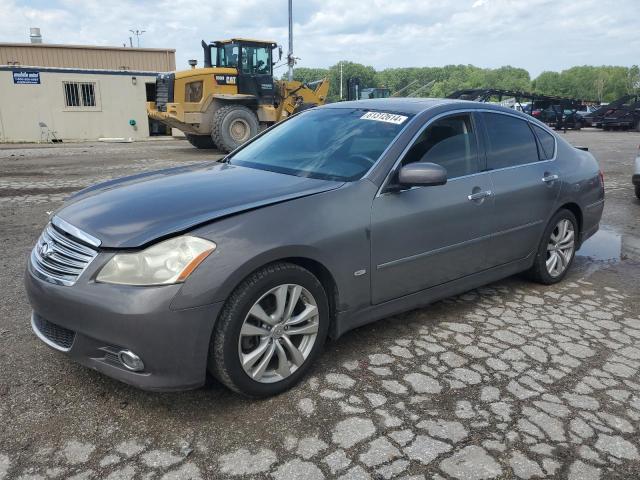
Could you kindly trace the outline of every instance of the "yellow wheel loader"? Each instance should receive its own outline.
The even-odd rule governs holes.
[[[329,80],[323,79],[309,84],[296,81],[273,80],[273,54],[276,48],[281,59],[282,51],[275,42],[244,39],[240,38],[209,43],[202,42],[204,53],[204,68],[195,68],[195,60],[192,64],[192,69],[173,73],[161,74],[156,78],[156,101],[146,104],[149,117],[184,132],[190,143],[198,148],[216,148],[224,152],[229,152],[256,135],[260,130],[286,118],[290,115],[304,109],[324,104],[329,88]]]

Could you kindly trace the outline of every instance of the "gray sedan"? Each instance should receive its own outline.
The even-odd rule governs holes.
[[[32,252],[25,277],[27,293],[33,309],[32,329],[45,343],[81,363],[137,387],[154,390],[189,389],[203,385],[208,371],[231,389],[252,397],[274,395],[291,387],[307,372],[328,337],[337,338],[350,329],[524,271],[535,281],[550,285],[563,280],[582,242],[597,231],[604,204],[603,177],[592,154],[575,148],[533,118],[498,106],[449,100],[379,99],[334,104],[308,110],[278,124],[228,155],[223,161],[158,171],[103,183],[78,192],[54,213]]]

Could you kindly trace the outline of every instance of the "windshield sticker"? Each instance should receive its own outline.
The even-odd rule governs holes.
[[[375,112],[371,111],[364,114],[361,119],[378,121],[396,124],[398,125],[403,123],[408,117],[406,116],[395,114],[380,112]]]

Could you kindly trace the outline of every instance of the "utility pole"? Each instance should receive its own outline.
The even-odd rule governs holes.
[[[293,56],[293,32],[292,9],[292,0],[288,0],[288,17],[289,27],[288,36],[288,53],[287,57],[288,71],[288,80],[293,82],[293,67],[295,63],[295,60]]]
[[[341,101],[343,98],[343,63],[344,62],[340,61],[340,84],[339,95]]]
[[[131,33],[136,36],[137,40],[137,47],[140,48],[140,37],[147,31],[141,30],[137,30],[137,29],[135,30],[130,30]]]

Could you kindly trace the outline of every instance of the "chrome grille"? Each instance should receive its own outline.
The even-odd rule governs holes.
[[[31,270],[38,277],[55,284],[70,286],[74,284],[77,279],[97,254],[96,247],[101,243],[63,221],[54,217],[44,230],[31,253]],[[70,231],[83,237],[84,242],[72,235]],[[89,246],[89,241],[93,242],[94,246]]]

